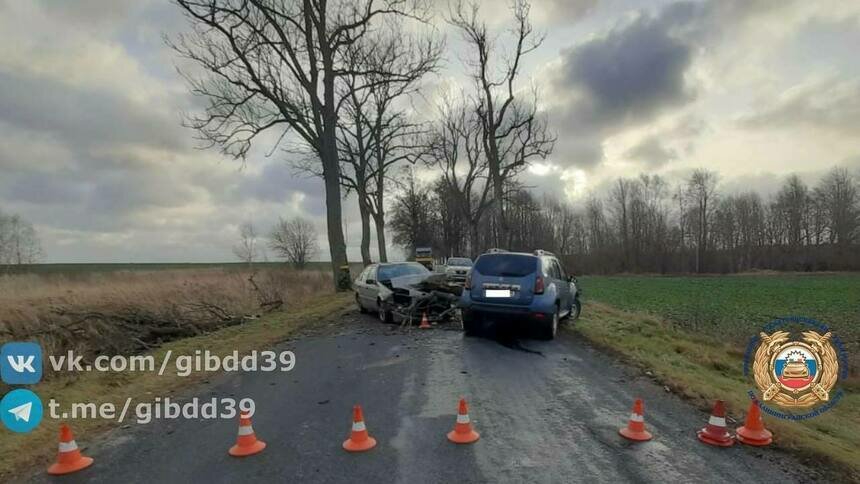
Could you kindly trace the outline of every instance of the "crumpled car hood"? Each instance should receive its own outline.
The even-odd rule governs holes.
[[[397,277],[390,280],[391,286],[393,288],[401,288],[413,290],[416,289],[415,285],[434,277],[444,277],[444,274],[428,273],[426,274],[416,274]]]
[[[399,277],[391,279],[391,288],[396,289],[407,290],[412,295],[419,293],[427,293],[437,291],[453,294],[459,297],[462,291],[462,287],[448,285],[448,276],[444,273],[430,273],[428,274],[419,274]]]

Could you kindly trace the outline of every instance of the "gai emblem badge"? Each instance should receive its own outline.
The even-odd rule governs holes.
[[[744,375],[754,381],[756,389],[748,390],[749,397],[758,403],[763,412],[776,417],[793,420],[802,420],[817,416],[833,407],[844,395],[844,390],[837,386],[838,381],[848,377],[848,359],[842,341],[828,326],[813,319],[798,317],[779,318],[764,326],[759,334],[749,341],[744,362]]]
[[[753,366],[754,379],[764,402],[771,402],[783,407],[809,407],[830,400],[830,392],[836,383],[839,371],[839,363],[836,351],[831,342],[832,332],[823,334],[813,331],[802,332],[802,341],[792,340],[789,333],[785,331],[777,331],[771,334],[760,333],[760,341]]]

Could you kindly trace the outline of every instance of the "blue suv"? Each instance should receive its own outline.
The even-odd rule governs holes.
[[[518,323],[524,323],[537,328],[544,339],[552,339],[556,336],[560,319],[567,318],[576,319],[580,314],[581,306],[575,278],[568,276],[564,268],[553,254],[543,251],[532,253],[517,253],[496,250],[479,256],[466,280],[460,302],[465,333],[469,336],[487,328],[490,324],[506,320]]]

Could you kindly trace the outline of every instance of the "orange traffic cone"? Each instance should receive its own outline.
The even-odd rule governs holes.
[[[231,456],[238,457],[243,457],[252,455],[260,452],[266,447],[266,443],[257,439],[252,426],[250,415],[241,413],[236,444],[227,451]]]
[[[376,446],[376,440],[369,436],[363,417],[362,411],[360,405],[355,405],[353,411],[353,423],[350,437],[343,443],[343,448],[348,451],[353,452],[359,452],[369,450]]]
[[[643,400],[637,398],[634,403],[633,409],[627,426],[620,429],[619,432],[622,436],[630,440],[637,441],[649,441],[652,437],[651,433],[645,430],[643,407]]]
[[[706,427],[697,432],[699,440],[710,445],[725,447],[732,446],[734,441],[726,428],[726,424],[724,402],[721,400],[716,400],[713,410]]]
[[[765,428],[761,415],[759,404],[758,400],[752,400],[744,425],[738,428],[736,432],[738,441],[745,444],[755,446],[764,446],[769,445],[772,441],[772,433]]]
[[[426,311],[423,314],[421,322],[419,326],[419,329],[431,329],[431,326],[428,319]]]
[[[92,458],[81,455],[71,430],[66,424],[61,424],[59,438],[59,448],[56,462],[48,468],[47,473],[53,475],[62,475],[72,473],[81,470],[90,466],[93,462]]]
[[[472,427],[465,399],[461,398],[459,402],[459,408],[455,426],[453,430],[447,434],[447,438],[451,441],[458,444],[465,444],[472,443],[478,440],[481,436]]]

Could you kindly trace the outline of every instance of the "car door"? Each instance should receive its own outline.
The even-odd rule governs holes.
[[[365,282],[366,276],[369,270],[369,267],[365,267],[360,273],[354,282],[354,287],[357,299],[362,306],[366,307],[365,294]]]
[[[376,309],[376,271],[377,267],[375,264],[368,267],[363,275],[363,278],[361,288],[361,296],[365,307]]]
[[[556,267],[556,272],[558,275],[558,279],[557,286],[559,290],[562,311],[565,311],[569,309],[573,300],[573,295],[572,293],[568,275],[562,265],[557,259],[552,259]]]

